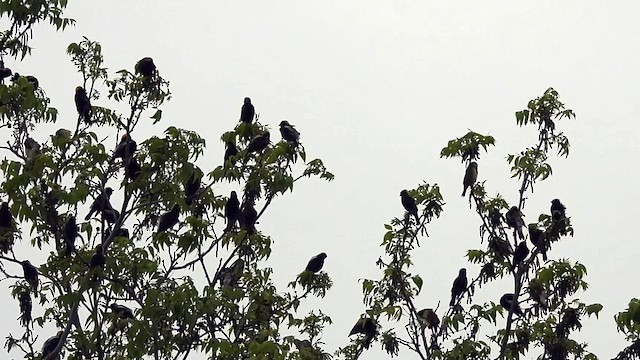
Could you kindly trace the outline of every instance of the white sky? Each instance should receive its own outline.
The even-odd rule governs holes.
[[[276,200],[258,227],[276,241],[269,265],[275,267],[276,281],[283,286],[302,270],[310,257],[322,251],[329,255],[324,265],[336,284],[324,300],[308,302],[333,317],[334,323],[323,336],[330,352],[347,343],[347,334],[363,309],[360,278],[378,279],[381,273],[374,262],[382,253],[383,224],[403,213],[398,192],[424,181],[440,184],[446,203],[444,215],[430,226],[431,237],[422,241],[413,258],[425,283],[417,305],[428,308],[448,299],[452,281],[463,265],[475,276],[477,268],[464,262],[465,249],[478,247],[478,219],[460,196],[464,169],[458,160],[439,159],[439,151],[451,139],[463,135],[470,129],[497,137],[497,147],[479,161],[480,180],[488,179],[487,190],[504,194],[509,201],[517,201],[517,183],[509,178],[505,156],[536,142],[534,129],[518,130],[513,114],[551,85],[560,92],[561,100],[577,113],[577,120],[558,124],[571,140],[570,159],[551,158],[555,176],[537,187],[524,212],[530,222],[549,209],[549,200],[559,197],[567,207],[577,235],[554,246],[550,258],[570,257],[588,266],[590,289],[582,298],[586,303],[601,302],[605,307],[599,320],[585,321],[580,339],[590,342],[590,349],[602,358],[610,358],[625,346],[623,335],[617,334],[613,317],[637,294],[638,248],[633,230],[638,219],[637,161],[640,64],[640,29],[637,25],[639,5],[630,1],[538,1],[533,4],[509,1],[276,1],[213,2],[209,1],[75,1],[71,1],[67,16],[77,19],[77,26],[59,34],[42,25],[36,28],[33,55],[20,64],[6,63],[17,72],[36,75],[59,111],[61,124],[70,128],[76,118],[72,91],[81,81],[65,53],[66,46],[84,35],[101,43],[110,72],[132,67],[142,56],[152,56],[163,76],[170,81],[174,99],[165,106],[161,124],[139,130],[139,138],[158,133],[172,125],[198,131],[208,142],[208,153],[199,164],[206,172],[219,164],[224,150],[218,137],[237,123],[243,98],[250,95],[262,122],[274,128],[285,118],[298,127],[309,158],[321,157],[337,179],[331,183],[311,179],[297,186],[294,193]],[[18,303],[4,296],[0,315],[13,325],[2,325],[17,334]],[[496,301],[511,282],[503,281],[501,290],[485,289],[483,297]],[[364,359],[384,358],[377,350],[365,354]],[[219,186],[220,194],[227,195],[231,187]],[[93,105],[113,105],[104,99]]]

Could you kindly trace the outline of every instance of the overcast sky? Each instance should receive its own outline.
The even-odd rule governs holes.
[[[399,190],[416,187],[422,180],[440,185],[446,202],[444,215],[429,226],[430,236],[415,253],[416,271],[426,281],[416,306],[431,307],[449,298],[451,284],[460,267],[466,266],[474,277],[479,269],[464,262],[465,249],[479,246],[478,231],[479,221],[461,195],[464,166],[457,160],[439,159],[439,151],[450,139],[464,135],[469,129],[496,137],[497,146],[479,161],[479,180],[485,180],[489,194],[501,193],[511,202],[517,201],[517,181],[510,179],[505,157],[537,141],[534,129],[518,129],[513,115],[550,86],[559,91],[561,101],[575,111],[578,119],[557,124],[572,141],[569,159],[551,157],[554,177],[537,186],[524,211],[528,222],[549,209],[549,200],[558,197],[566,206],[577,234],[552,247],[551,259],[569,258],[585,263],[591,288],[581,297],[586,303],[599,302],[605,306],[599,321],[585,321],[580,339],[590,342],[590,349],[602,358],[610,358],[625,346],[623,335],[617,334],[613,315],[624,309],[629,299],[637,296],[638,248],[634,229],[638,219],[637,155],[639,130],[640,30],[637,24],[640,6],[631,1],[538,1],[529,3],[509,1],[335,1],[106,1],[72,0],[66,15],[77,20],[77,26],[59,34],[44,26],[36,27],[33,55],[20,64],[6,64],[20,73],[36,75],[59,111],[62,126],[71,127],[77,117],[73,102],[73,89],[82,82],[65,53],[66,46],[84,36],[101,43],[110,72],[132,67],[143,56],[152,56],[164,78],[170,80],[174,98],[165,106],[162,123],[139,130],[138,138],[160,133],[170,125],[198,131],[207,141],[208,151],[199,164],[206,172],[219,165],[224,149],[218,137],[237,123],[243,98],[250,95],[262,122],[274,128],[285,118],[298,127],[309,158],[321,157],[337,179],[331,183],[310,179],[296,186],[294,193],[278,199],[261,221],[260,229],[275,240],[271,261],[279,285],[292,280],[311,256],[323,251],[328,254],[324,269],[333,277],[334,287],[325,299],[309,301],[335,320],[322,337],[330,352],[347,343],[347,334],[364,308],[359,278],[381,278],[375,262],[382,253],[383,224],[403,214]],[[15,336],[18,312],[16,300],[0,310]],[[496,301],[512,282],[507,279],[483,291],[481,297]],[[377,349],[362,358],[382,358]],[[226,196],[231,187],[221,186],[215,189]],[[112,106],[105,98],[93,105]]]

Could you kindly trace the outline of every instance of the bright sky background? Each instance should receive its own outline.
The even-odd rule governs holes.
[[[399,190],[416,187],[422,180],[440,184],[446,203],[444,214],[429,227],[431,238],[421,240],[422,247],[415,252],[416,271],[426,280],[417,306],[433,307],[442,300],[441,314],[459,267],[466,266],[473,277],[480,269],[465,262],[465,249],[478,247],[478,218],[461,196],[464,167],[459,161],[439,159],[439,151],[450,139],[464,135],[469,129],[496,137],[497,146],[479,161],[479,180],[486,180],[490,194],[500,193],[513,203],[517,200],[517,181],[510,179],[505,157],[537,141],[534,129],[518,129],[513,114],[550,86],[559,91],[561,101],[576,112],[577,120],[557,124],[572,141],[569,159],[551,158],[555,176],[536,187],[524,212],[529,223],[548,210],[550,200],[559,197],[566,206],[577,234],[554,246],[550,258],[570,257],[587,265],[591,287],[582,298],[586,303],[599,302],[605,306],[599,320],[584,321],[580,339],[590,342],[590,349],[603,359],[610,358],[625,346],[623,335],[617,333],[613,315],[624,309],[630,298],[637,297],[638,250],[636,233],[638,189],[635,181],[640,175],[637,164],[640,61],[639,5],[630,1],[603,2],[589,1],[387,1],[222,1],[71,1],[66,15],[79,21],[76,27],[57,34],[47,26],[36,27],[33,55],[19,65],[7,60],[7,66],[23,74],[35,74],[61,114],[59,123],[46,131],[75,124],[74,89],[82,81],[65,53],[66,46],[84,36],[101,43],[110,72],[130,68],[143,56],[152,56],[163,76],[170,81],[174,97],[165,107],[161,124],[138,130],[139,138],[160,133],[170,125],[198,131],[208,141],[208,152],[199,164],[206,172],[220,164],[224,149],[218,137],[237,123],[243,98],[250,95],[262,122],[274,128],[285,118],[298,127],[309,158],[321,157],[337,179],[331,183],[308,179],[295,188],[295,192],[276,200],[258,227],[275,240],[271,261],[278,284],[283,286],[302,270],[311,256],[323,251],[328,254],[324,269],[332,276],[335,285],[324,300],[313,300],[302,308],[319,307],[336,322],[323,335],[329,352],[348,343],[347,334],[364,308],[359,278],[379,279],[382,274],[374,263],[382,253],[383,224],[403,214]],[[17,334],[18,303],[2,294],[3,329]],[[481,298],[497,301],[512,281],[506,280],[481,292]],[[377,345],[363,359],[384,358]],[[227,196],[231,187],[219,186],[220,194]],[[93,105],[113,105],[104,98]]]

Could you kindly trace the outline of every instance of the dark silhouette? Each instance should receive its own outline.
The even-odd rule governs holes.
[[[244,103],[241,110],[241,115],[240,120],[244,123],[251,124],[255,116],[255,111],[254,107],[251,102],[251,100],[248,96],[244,98]]]
[[[468,282],[466,274],[466,268],[461,268],[457,277],[454,281],[452,286],[451,293],[451,297],[450,306],[454,306],[457,299],[459,297],[464,293],[468,285]]]
[[[415,201],[409,194],[407,190],[402,190],[400,194],[401,200],[401,202],[405,210],[415,217],[417,223],[419,222],[418,211],[417,206]]]
[[[356,334],[361,334],[365,335],[363,343],[364,347],[368,349],[376,333],[377,328],[375,320],[371,318],[367,317],[368,318],[363,318],[359,319],[350,332],[349,336]]]
[[[82,86],[77,86],[75,90],[75,100],[76,108],[78,113],[87,123],[91,123],[91,109],[92,109],[90,101],[85,90]]]
[[[308,263],[305,270],[314,273],[318,273],[322,268],[324,264],[324,262],[327,256],[326,253],[323,252],[311,258]]]
[[[529,253],[529,250],[527,246],[525,241],[521,241],[515,249],[513,261],[512,270],[514,269],[525,260]]]
[[[430,330],[437,331],[438,327],[440,323],[440,319],[439,318],[433,309],[429,308],[428,308],[418,311],[417,314],[418,316],[421,320]]]
[[[63,235],[65,246],[65,255],[70,256],[75,250],[75,241],[78,234],[78,229],[75,216],[73,215],[69,215],[66,220],[64,227]]]
[[[135,72],[145,77],[150,77],[154,74],[156,70],[156,66],[153,61],[154,60],[150,57],[144,57],[136,63],[135,68]]]
[[[260,135],[256,135],[250,142],[248,146],[248,152],[261,152],[268,147],[268,146],[270,142],[270,133],[267,131]]]
[[[239,219],[240,211],[240,204],[235,191],[231,191],[230,196],[225,205],[224,212],[225,217],[227,222],[227,231],[231,230],[235,225],[236,221]]]
[[[21,262],[23,270],[23,275],[28,284],[31,286],[35,293],[38,291],[39,282],[38,273],[37,269],[31,264],[29,260],[25,260]]]
[[[545,235],[544,231],[538,228],[536,224],[533,223],[528,225],[529,237],[532,244],[539,249],[544,261],[548,260],[547,259],[547,247]]]
[[[508,226],[515,229],[522,240],[524,236],[522,228],[524,227],[523,215],[517,206],[512,206],[505,215],[505,219]]]
[[[180,206],[177,204],[173,206],[172,210],[160,216],[158,224],[157,232],[164,232],[176,225],[178,223],[180,211]]]
[[[130,135],[126,133],[122,135],[119,145],[115,148],[112,159],[120,158],[123,160],[132,156],[136,152],[137,148],[137,144],[130,136]]]
[[[523,313],[518,303],[514,303],[514,299],[515,295],[511,293],[508,293],[503,295],[500,299],[500,304],[506,311],[510,311],[512,308],[512,312],[520,316],[523,316]]]
[[[463,181],[463,188],[462,197],[466,196],[466,192],[467,188],[472,187],[475,183],[477,179],[478,173],[478,166],[476,162],[472,161],[467,167]]]
[[[123,305],[115,304],[117,303],[113,303],[109,306],[113,313],[117,315],[119,318],[126,319],[134,319],[133,311],[129,308]]]
[[[289,122],[285,120],[286,121],[281,121],[279,130],[284,140],[291,142],[295,145],[297,146],[299,142],[300,134],[295,128],[293,125],[289,124]]]

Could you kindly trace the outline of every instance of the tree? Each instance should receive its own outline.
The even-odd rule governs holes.
[[[319,159],[308,161],[305,148],[288,122],[282,140],[276,140],[274,129],[257,121],[229,121],[230,130],[220,136],[228,149],[215,169],[203,170],[196,163],[205,150],[205,141],[195,132],[170,126],[159,136],[142,139],[137,128],[163,120],[162,105],[171,98],[168,81],[161,76],[163,66],[146,57],[113,75],[105,66],[100,43],[85,38],[66,49],[79,74],[75,96],[78,119],[45,139],[33,139],[34,129],[44,123],[58,123],[58,113],[44,91],[52,84],[41,84],[32,76],[21,76],[0,64],[0,130],[8,141],[3,150],[0,217],[0,271],[13,282],[10,289],[19,306],[22,334],[8,334],[5,346],[11,352],[32,359],[179,359],[198,353],[215,359],[330,359],[319,337],[332,320],[319,309],[300,316],[296,311],[307,296],[323,297],[333,284],[322,268],[326,253],[317,254],[284,291],[274,286],[271,269],[264,266],[271,253],[271,238],[260,230],[260,220],[274,200],[310,176],[332,181],[333,176]],[[356,359],[377,342],[393,357],[404,347],[422,359],[513,358],[537,356],[547,359],[596,358],[573,336],[585,316],[598,315],[602,305],[582,303],[576,295],[587,288],[585,266],[567,259],[544,261],[553,244],[573,234],[570,211],[555,202],[535,219],[525,205],[535,185],[552,175],[549,153],[569,156],[569,140],[555,125],[576,116],[560,102],[556,91],[550,88],[515,115],[518,126],[536,125],[539,137],[534,145],[507,157],[513,176],[520,180],[517,203],[509,204],[501,195],[489,196],[489,182],[482,179],[481,153],[495,144],[495,138],[472,132],[449,142],[440,156],[461,158],[470,207],[479,216],[481,248],[466,252],[470,265],[451,275],[452,293],[441,294],[445,305],[420,303],[423,278],[412,271],[414,249],[428,245],[428,226],[446,209],[439,185],[424,183],[404,193],[402,203],[408,212],[385,225],[384,254],[377,262],[383,272],[382,279],[362,281],[366,310],[360,318],[354,315],[353,342],[335,352],[334,358]],[[67,1],[30,0],[3,4],[0,11],[12,21],[0,39],[0,55],[11,57],[13,70],[20,69],[20,60],[31,53],[32,26],[45,19],[61,30],[76,22],[61,16]],[[631,343],[616,359],[640,358],[638,299],[631,299],[628,309],[615,316],[619,327]],[[511,288],[495,301],[476,301],[484,285],[504,279]],[[45,262],[16,257],[16,246],[32,247],[31,253],[47,257]],[[216,194],[214,184],[233,183],[233,194]],[[99,101],[128,112],[94,105]]]

